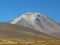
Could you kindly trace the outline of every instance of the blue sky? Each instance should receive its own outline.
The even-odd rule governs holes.
[[[12,19],[13,19],[18,16],[24,13],[31,12],[38,12],[42,13],[47,16],[60,23],[60,0],[0,0],[0,22],[6,22]]]

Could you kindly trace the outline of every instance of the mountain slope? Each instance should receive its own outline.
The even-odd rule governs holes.
[[[37,12],[33,13],[29,12],[29,13],[22,14],[22,15],[18,17],[11,21],[10,22],[11,24],[15,24],[22,25],[28,27],[32,29],[34,29],[38,31],[42,32],[46,34],[60,38],[60,26],[57,24],[59,23],[57,23],[53,20],[48,17],[43,15],[43,14]]]
[[[9,38],[35,38],[39,39],[37,38],[44,39],[55,39],[55,37],[48,35],[38,31],[25,27],[20,25],[16,25],[4,23],[0,23],[0,39],[1,37],[6,38],[6,37]]]

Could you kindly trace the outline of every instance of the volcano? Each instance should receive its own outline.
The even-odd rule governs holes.
[[[35,13],[29,12],[24,14],[23,14],[10,21],[11,24],[21,25],[35,30],[38,31],[42,32],[49,35],[59,38],[60,38],[60,26],[57,22],[50,18],[38,12],[33,12]]]

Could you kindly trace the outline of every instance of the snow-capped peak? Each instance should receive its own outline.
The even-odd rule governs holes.
[[[55,25],[55,22],[46,16],[45,16],[42,14],[38,12],[32,13],[33,12],[29,12],[24,14],[23,14],[19,16],[10,22],[10,23],[15,24],[23,25],[29,27],[29,28],[32,27],[30,28],[35,27],[36,29],[36,27],[40,28],[45,29],[48,27],[48,29],[54,27],[55,27],[56,23]],[[56,27],[57,27],[57,26],[56,25]]]
[[[35,21],[35,19],[40,17],[41,15],[41,14],[37,12],[35,13],[30,12],[23,14],[20,16],[19,16],[10,22],[13,24],[17,23],[19,21],[23,18],[30,21]]]

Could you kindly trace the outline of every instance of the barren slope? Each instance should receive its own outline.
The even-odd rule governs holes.
[[[53,39],[55,37],[50,36],[47,34],[45,34],[41,32],[28,28],[20,25],[9,24],[5,23],[0,23],[0,37],[4,37],[15,38],[35,38],[48,39]]]

